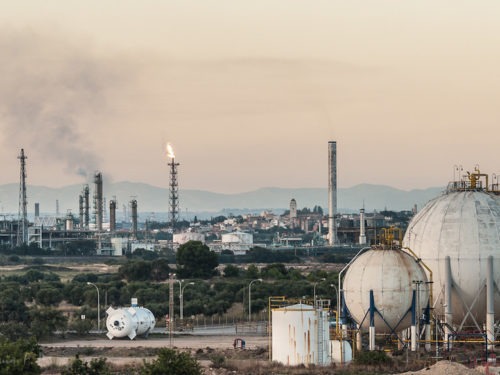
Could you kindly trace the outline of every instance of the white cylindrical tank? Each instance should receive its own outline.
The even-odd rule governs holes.
[[[326,312],[321,310],[315,310],[312,306],[304,304],[297,304],[272,310],[272,360],[283,364],[292,366],[299,365],[322,365],[331,363],[329,347],[330,343],[329,336],[329,328]]]
[[[156,323],[155,318],[151,311],[145,308],[135,307],[137,321],[138,323],[137,331],[137,335],[142,335],[147,333],[154,328]]]
[[[347,271],[343,282],[344,298],[348,309],[352,316],[362,329],[367,330],[369,326],[370,290],[373,290],[375,308],[381,313],[375,315],[374,324],[377,333],[391,333],[391,328],[396,331],[400,331],[411,326],[411,315],[409,311],[412,304],[413,290],[418,288],[417,307],[420,311],[427,306],[428,294],[427,277],[421,265],[410,255],[400,250],[393,250],[371,249],[357,257]]]
[[[199,241],[203,243],[205,243],[205,238],[204,234],[200,233],[192,232],[187,232],[183,233],[173,234],[173,242],[180,245],[187,243],[189,241]]]
[[[154,327],[156,322],[154,316],[150,310],[140,307],[134,307],[114,309],[111,306],[106,312],[108,316],[106,322],[106,324],[108,331],[107,335],[110,340],[115,337],[118,338],[128,337],[133,340],[138,335],[147,335]]]
[[[333,363],[337,363],[341,364],[350,363],[352,360],[352,348],[349,341],[345,340],[339,341],[341,340],[330,340],[330,349],[332,357],[331,360]]]
[[[252,245],[253,243],[253,235],[249,233],[239,232],[232,232],[234,233],[229,233],[223,234],[221,238],[221,242],[224,244],[239,244]]]
[[[431,200],[411,221],[404,236],[403,245],[414,251],[433,272],[433,292],[435,303],[435,311],[439,314],[444,314],[445,262],[446,257],[450,257],[451,273],[453,284],[451,293],[453,321],[460,324],[467,315],[466,325],[472,323],[468,308],[478,324],[486,323],[486,296],[485,285],[488,257],[493,256],[494,283],[500,286],[500,206],[499,197],[482,191],[453,191]],[[494,307],[496,316],[500,315],[500,299],[496,298]]]

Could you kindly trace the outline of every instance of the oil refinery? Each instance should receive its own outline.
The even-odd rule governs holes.
[[[364,207],[359,212],[359,226],[349,232],[360,250],[339,272],[337,285],[331,285],[335,289],[336,306],[332,306],[330,300],[316,299],[289,300],[285,297],[270,297],[268,306],[270,359],[288,365],[324,365],[349,362],[362,350],[372,351],[393,348],[432,355],[436,358],[460,344],[484,346],[488,352],[493,352],[498,344],[500,313],[500,190],[497,175],[491,178],[476,166],[471,172],[459,173],[442,194],[429,201],[419,212],[414,211],[406,231],[396,227],[382,227],[378,224],[369,225]],[[39,247],[52,249],[60,242],[88,238],[98,242],[98,255],[121,255],[133,248],[138,239],[138,201],[134,197],[130,202],[132,223],[128,231],[119,233],[116,224],[116,198],[109,201],[109,220],[105,216],[103,177],[97,170],[94,175],[93,213],[90,212],[90,187],[84,184],[79,198],[79,218],[69,214],[62,220],[49,221],[36,215],[33,224],[28,223],[26,205],[26,154],[21,149],[20,160],[19,218],[7,228],[4,223],[0,238],[1,244],[37,243]],[[313,212],[306,218],[314,223],[313,230],[321,237],[323,228],[327,229],[324,247],[339,245],[347,236],[342,227],[343,217],[337,213],[337,143],[328,141],[328,215]],[[134,305],[117,309],[110,307],[106,324],[109,338],[128,337],[132,339],[139,335],[147,335],[155,325],[155,319],[150,310]],[[178,168],[173,151],[169,146],[170,194],[165,199],[169,207],[172,240],[170,245],[196,241],[205,242],[205,235],[197,231],[174,233],[175,224],[179,219]],[[232,229],[220,236],[217,246],[233,251],[233,255],[243,254],[255,245],[253,235],[237,229],[237,221],[226,220],[221,226]],[[291,227],[304,225],[309,229],[310,223],[300,223],[296,199],[291,199],[287,225]],[[295,239],[287,238],[288,244]]]

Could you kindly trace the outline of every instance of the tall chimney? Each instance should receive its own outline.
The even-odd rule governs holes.
[[[365,229],[365,211],[363,207],[361,210],[360,208],[360,230],[359,243],[360,245],[364,245],[367,243]]]
[[[79,217],[80,229],[83,229],[84,227],[84,197],[81,193],[79,196]]]
[[[87,230],[89,228],[90,220],[90,201],[89,194],[90,196],[89,190],[89,186],[85,185],[83,189],[84,203],[84,226]]]
[[[131,206],[132,218],[132,233],[135,239],[136,237],[137,239],[137,224],[138,220],[137,209],[137,199],[136,201],[135,199],[130,202]]]
[[[110,206],[109,204],[110,214],[110,232],[114,232],[116,229],[116,201],[114,200],[110,200]]]
[[[328,236],[329,240],[329,245],[332,246],[335,244],[337,236],[335,222],[335,215],[337,211],[337,158],[336,141],[329,141],[328,146],[329,167],[328,170],[329,177],[328,181],[329,185],[328,188],[328,210],[329,208],[328,217],[328,222],[329,232]]]
[[[102,226],[103,220],[103,190],[102,175],[100,172],[96,172],[94,178],[95,187],[94,200],[95,217],[96,231],[102,231],[103,225]]]
[[[39,203],[35,203],[35,217],[39,217],[40,215],[39,207]]]

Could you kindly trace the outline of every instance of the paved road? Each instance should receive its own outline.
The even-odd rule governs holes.
[[[180,348],[191,348],[195,349],[208,347],[215,348],[232,348],[235,337],[242,337],[246,342],[246,348],[253,349],[260,347],[266,347],[268,344],[268,336],[246,336],[224,335],[211,336],[207,335],[184,335],[172,338],[172,346]],[[41,344],[42,347],[93,347],[97,348],[110,347],[166,347],[170,347],[170,340],[167,334],[164,338],[151,338],[145,339],[139,337],[133,340],[125,339],[97,339],[81,340],[61,341]]]

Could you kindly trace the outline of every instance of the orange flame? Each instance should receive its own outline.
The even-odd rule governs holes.
[[[169,143],[167,143],[166,147],[167,157],[172,158],[172,159],[176,157],[175,156],[172,145]]]

